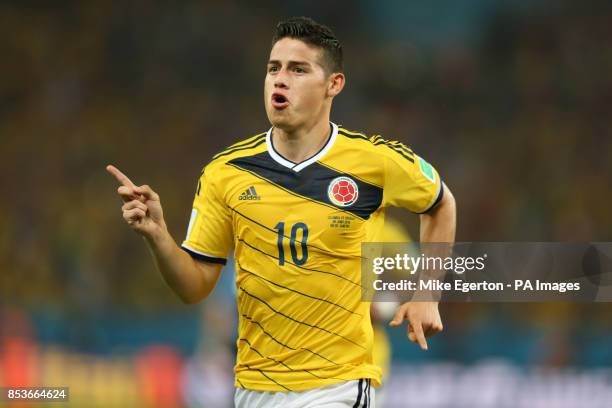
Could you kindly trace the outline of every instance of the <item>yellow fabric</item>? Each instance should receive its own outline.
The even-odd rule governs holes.
[[[387,332],[386,325],[392,316],[391,309],[384,313],[382,306],[386,306],[390,303],[379,304],[381,303],[372,303],[372,307],[377,310],[375,314],[379,319],[373,319],[374,337],[373,358],[374,364],[380,367],[382,372],[382,383],[388,377],[391,364],[392,352],[391,344]],[[386,217],[384,227],[379,237],[375,238],[377,242],[409,242],[412,240],[407,230],[396,219]],[[393,306],[397,307],[398,303]]]
[[[400,149],[377,137],[371,138],[342,130],[330,139],[328,149],[318,160],[298,172],[280,165],[265,135],[260,135],[230,147],[216,156],[204,169],[195,198],[188,236],[182,245],[188,250],[208,257],[223,258],[234,248],[239,320],[237,348],[236,387],[263,391],[298,391],[361,378],[371,378],[375,386],[381,383],[381,369],[372,362],[373,331],[370,319],[370,304],[361,301],[360,270],[361,243],[375,237],[384,223],[384,206],[401,205],[415,212],[425,211],[435,200],[440,188],[439,176],[433,182],[422,176],[416,156],[405,147]],[[334,204],[329,192],[338,180],[336,176],[350,179],[353,184],[360,183],[356,203],[346,207]],[[369,207],[363,203],[373,202],[380,189],[380,203]],[[368,207],[369,214],[357,214],[350,211]]]
[[[373,357],[373,361],[376,366],[380,367],[381,371],[381,382],[384,382],[388,375],[391,361],[391,344],[383,322],[378,323],[374,322],[373,324],[374,334]]]

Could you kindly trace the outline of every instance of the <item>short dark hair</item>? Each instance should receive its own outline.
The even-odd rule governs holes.
[[[281,39],[287,37],[300,40],[309,45],[321,48],[323,51],[323,67],[328,73],[339,72],[343,72],[343,55],[342,46],[330,28],[316,22],[312,19],[307,17],[292,17],[278,23],[272,41],[272,46]]]

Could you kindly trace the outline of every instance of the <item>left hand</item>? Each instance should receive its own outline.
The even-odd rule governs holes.
[[[438,309],[438,302],[431,302],[418,301],[414,302],[408,302],[399,306],[393,318],[389,324],[392,327],[399,327],[406,318],[408,321],[407,335],[411,342],[418,343],[422,350],[428,350],[426,338],[434,335],[442,331],[443,327],[440,315]]]

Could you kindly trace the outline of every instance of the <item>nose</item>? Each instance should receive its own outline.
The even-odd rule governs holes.
[[[274,88],[287,89],[288,89],[288,85],[286,69],[282,67],[275,76],[274,81]]]

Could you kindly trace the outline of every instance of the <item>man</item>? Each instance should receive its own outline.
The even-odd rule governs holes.
[[[230,251],[234,249],[239,320],[238,354],[235,369],[235,402],[238,407],[280,406],[287,407],[327,406],[357,407],[375,405],[371,385],[379,386],[381,371],[372,361],[373,335],[368,302],[361,302],[360,271],[361,242],[373,239],[384,223],[384,208],[396,205],[421,214],[421,242],[452,242],[455,234],[455,206],[453,196],[432,167],[402,144],[349,131],[330,122],[331,103],[344,87],[341,46],[330,29],[302,16],[278,23],[273,39],[264,86],[264,103],[272,129],[233,145],[212,158],[200,176],[186,238],[180,250],[166,229],[159,197],[148,185],[136,186],[113,165],[107,168],[122,184],[117,191],[125,202],[122,215],[128,224],[145,237],[164,279],[185,303],[197,303],[211,292]],[[390,325],[397,326],[409,319],[408,338],[427,350],[426,337],[443,330],[436,302],[413,302],[400,305]]]

